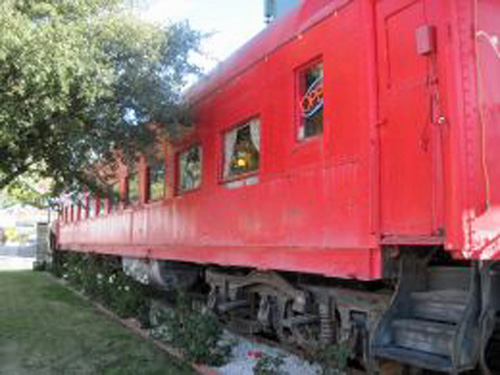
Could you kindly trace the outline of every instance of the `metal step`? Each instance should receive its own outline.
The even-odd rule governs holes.
[[[386,359],[409,365],[419,368],[423,368],[434,371],[449,372],[453,371],[452,363],[449,357],[442,356],[399,347],[380,347],[375,349],[375,355]]]
[[[436,321],[441,322],[456,323],[460,322],[463,317],[466,307],[468,292],[461,290],[457,290],[450,289],[446,290],[442,290],[411,293],[412,307],[412,312],[414,317],[419,319]]]
[[[396,346],[433,354],[448,357],[450,356],[453,350],[453,341],[457,326],[452,324],[443,323],[424,320],[412,319],[397,319],[392,322],[392,326],[394,330],[393,337],[393,345]]]
[[[457,267],[435,266],[428,269],[428,279],[427,281],[429,290],[440,290],[447,289],[464,290],[464,291],[469,290],[471,278],[470,269],[466,267]]]
[[[470,339],[479,337],[480,333],[476,323],[479,318],[479,275],[477,267],[428,267],[423,258],[411,252],[401,259],[400,269],[401,275],[397,291],[389,308],[381,319],[372,337],[372,349],[375,357],[392,360],[421,369],[457,374],[469,370],[477,365],[478,340]]]

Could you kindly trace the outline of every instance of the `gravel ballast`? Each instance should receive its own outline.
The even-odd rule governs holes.
[[[233,341],[236,343],[233,347],[231,361],[222,367],[216,369],[220,375],[253,375],[253,368],[257,362],[260,353],[272,356],[282,355],[284,360],[284,364],[281,368],[286,375],[316,375],[320,374],[320,369],[318,365],[314,365],[294,355],[277,348],[265,344],[249,341],[249,340],[230,333],[225,333],[225,339]]]

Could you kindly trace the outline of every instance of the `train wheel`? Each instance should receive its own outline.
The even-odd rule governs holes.
[[[283,317],[278,335],[281,340],[295,345],[308,352],[314,353],[323,346],[334,343],[337,339],[336,335],[339,322],[333,314],[329,301],[324,303],[317,303],[309,302],[306,312],[298,312],[294,310],[290,300],[283,308]]]

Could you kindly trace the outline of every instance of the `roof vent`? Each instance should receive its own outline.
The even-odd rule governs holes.
[[[279,18],[288,12],[292,9],[299,4],[300,0],[264,0],[264,12],[265,22],[268,24]]]

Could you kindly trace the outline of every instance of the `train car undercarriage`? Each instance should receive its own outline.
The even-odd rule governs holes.
[[[440,249],[399,249],[397,273],[392,279],[368,282],[327,278],[315,275],[233,268],[214,267],[162,261],[124,260],[125,271],[139,279],[147,277],[152,284],[164,290],[189,289],[201,282],[205,285],[204,302],[229,328],[245,335],[258,335],[275,340],[289,348],[296,348],[309,356],[328,345],[346,345],[352,353],[353,364],[369,373],[377,373],[380,359],[397,362],[409,368],[454,374],[469,372],[485,374],[498,374],[500,370],[499,362],[496,358],[500,352],[499,298],[495,296],[500,278],[499,264],[450,261]],[[142,270],[132,270],[134,264]]]

